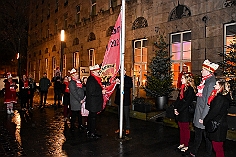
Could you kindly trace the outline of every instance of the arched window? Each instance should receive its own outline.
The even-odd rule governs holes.
[[[191,12],[189,8],[188,7],[184,5],[179,5],[178,3],[178,6],[174,8],[171,12],[169,17],[169,21],[171,21],[187,17],[191,16]]]
[[[88,42],[91,41],[96,40],[96,37],[94,33],[92,32],[91,32],[88,37]]]
[[[76,37],[73,41],[73,45],[78,45],[79,43],[79,39],[77,38]]]
[[[138,29],[139,28],[143,28],[148,26],[147,20],[143,17],[138,17],[133,23],[132,30]]]
[[[52,53],[54,51],[56,51],[56,45],[54,45],[52,49]]]

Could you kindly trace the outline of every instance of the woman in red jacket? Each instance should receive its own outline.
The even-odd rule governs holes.
[[[17,103],[16,96],[16,89],[18,88],[16,84],[12,79],[11,73],[8,72],[7,75],[7,80],[5,82],[5,88],[4,103],[5,104],[7,105],[7,114],[12,114],[14,113],[13,108],[13,104],[16,103]]]

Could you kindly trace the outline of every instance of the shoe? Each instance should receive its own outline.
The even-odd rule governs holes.
[[[186,154],[185,157],[195,157],[195,155],[190,152]]]
[[[81,124],[79,128],[81,129],[79,130],[87,130],[85,129],[87,128],[82,125]]]
[[[181,152],[186,152],[188,149],[188,147],[183,147],[182,149],[181,147]]]
[[[10,109],[7,109],[7,114],[11,114],[11,113]]]
[[[125,131],[125,135],[129,135],[130,134],[130,130],[129,129]]]
[[[115,132],[115,133],[119,133],[120,131],[118,128]]]
[[[181,144],[176,148],[179,149],[181,150],[184,146],[184,144]]]
[[[14,112],[14,110],[12,109],[10,111],[12,115]]]
[[[91,139],[98,139],[101,138],[97,135],[93,133],[90,133],[92,134],[88,137]]]

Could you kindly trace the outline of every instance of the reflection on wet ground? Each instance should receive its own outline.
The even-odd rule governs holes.
[[[179,138],[179,134],[178,129],[163,126],[162,123],[147,122],[131,118],[131,134],[120,140],[114,132],[118,126],[118,119],[116,114],[105,112],[98,115],[97,124],[97,132],[102,135],[102,138],[97,140],[88,139],[86,136],[86,130],[80,130],[77,128],[73,133],[70,129],[70,121],[64,122],[63,119],[62,108],[55,108],[51,105],[44,109],[38,109],[36,104],[32,111],[21,111],[19,105],[15,105],[15,111],[14,115],[7,115],[5,112],[4,106],[0,105],[0,156],[21,156],[38,157],[51,156],[56,157],[61,156],[78,157],[76,156],[88,157],[93,156],[116,157],[125,157],[129,156],[134,157],[140,156],[155,157],[178,157],[183,156],[174,150],[178,144]],[[236,150],[234,148],[236,142],[230,141],[227,140],[225,144],[226,157],[232,157],[236,154]],[[204,152],[204,141],[199,152],[199,156],[203,156]],[[191,138],[191,142],[193,142],[193,138]]]

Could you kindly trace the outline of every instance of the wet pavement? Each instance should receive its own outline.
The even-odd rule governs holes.
[[[111,157],[182,157],[180,153],[175,151],[175,149],[178,145],[179,137],[178,129],[165,126],[160,122],[150,122],[131,118],[131,134],[119,140],[118,135],[113,132],[118,128],[118,119],[116,114],[105,111],[98,115],[97,124],[97,131],[102,137],[97,140],[90,139],[86,137],[86,131],[77,129],[73,133],[70,129],[70,121],[64,122],[63,119],[62,108],[56,108],[52,105],[47,105],[47,107],[43,109],[38,109],[38,103],[34,104],[34,109],[31,111],[21,111],[19,104],[14,106],[14,115],[6,115],[5,107],[1,102],[0,107],[0,156],[25,156],[34,157],[41,156],[39,157],[49,156],[58,157],[62,156],[77,157],[79,156],[84,157],[96,156]],[[235,157],[236,151],[235,147],[236,142],[227,140],[225,143],[225,153],[226,157]],[[198,156],[203,157],[204,155],[204,142],[202,142]],[[192,131],[191,136],[193,137],[194,133]],[[191,138],[191,145],[193,141],[193,138]]]

